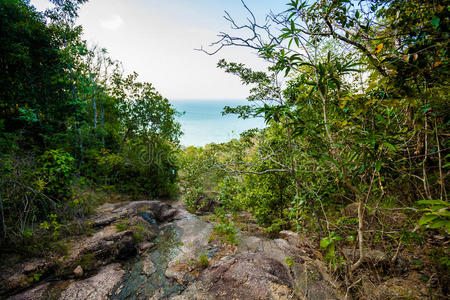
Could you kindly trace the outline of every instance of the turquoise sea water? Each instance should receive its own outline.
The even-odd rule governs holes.
[[[249,129],[256,128],[264,128],[264,122],[262,118],[250,119],[243,120],[234,115],[230,115],[222,116],[222,111],[224,106],[232,106],[243,105],[249,102],[245,100],[216,100],[212,101],[204,100],[172,100],[171,102],[176,109],[180,112],[186,112],[178,119],[181,124],[184,134],[181,138],[181,145],[188,146],[192,145],[197,146],[203,146],[209,143],[218,143],[225,142],[238,137],[240,133]]]

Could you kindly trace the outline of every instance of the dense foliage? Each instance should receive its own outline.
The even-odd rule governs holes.
[[[181,127],[175,120],[177,113],[167,100],[149,83],[139,82],[137,73],[124,74],[120,63],[110,58],[106,50],[86,43],[81,36],[83,28],[74,25],[78,9],[87,0],[51,0],[55,7],[43,13],[38,11],[26,0],[1,0],[0,6],[0,250],[16,249],[42,253],[65,246],[56,243],[69,228],[67,220],[85,217],[99,201],[99,191],[127,193],[133,197],[170,197],[176,193],[178,172],[185,204],[191,212],[215,211],[221,223],[215,225],[215,234],[230,244],[238,243],[238,232],[231,218],[240,211],[249,211],[267,234],[274,235],[286,228],[313,238],[330,268],[350,294],[357,297],[364,281],[377,285],[394,274],[406,275],[401,255],[404,251],[420,262],[422,280],[441,296],[448,294],[450,210],[447,192],[450,170],[450,117],[448,52],[449,48],[449,7],[447,1],[373,0],[350,0],[288,1],[285,12],[268,14],[264,24],[259,24],[251,10],[244,4],[249,15],[247,24],[239,24],[227,13],[226,18],[236,31],[220,34],[212,53],[230,45],[250,48],[271,65],[266,72],[256,72],[242,64],[221,60],[217,67],[240,78],[243,84],[251,87],[248,105],[224,108],[224,114],[235,114],[243,118],[264,118],[267,128],[252,130],[227,143],[177,151]],[[389,263],[377,269],[366,262],[372,250],[381,251]],[[206,268],[208,260],[198,263]]]
[[[247,209],[252,211],[258,222],[270,232],[285,229],[316,232],[330,266],[339,273],[351,289],[367,252],[376,247],[388,253],[393,265],[398,257],[399,250],[408,249],[411,245],[422,246],[427,237],[440,233],[447,237],[450,230],[450,216],[447,189],[449,181],[449,139],[450,111],[448,93],[448,6],[442,1],[345,1],[307,1],[291,0],[283,13],[267,15],[266,23],[258,24],[251,10],[244,5],[250,15],[247,24],[237,24],[229,14],[225,17],[236,31],[221,34],[211,54],[224,47],[241,46],[257,50],[260,57],[271,63],[268,72],[254,72],[243,64],[220,61],[218,67],[241,78],[242,83],[252,87],[248,105],[237,107],[225,107],[224,113],[236,114],[243,118],[264,117],[268,127],[260,132],[248,132],[239,139],[220,145],[210,145],[200,152],[214,160],[207,163],[215,167],[217,177],[207,182],[216,184],[219,205],[228,209]],[[444,243],[426,253],[438,261],[440,286],[445,288],[448,271],[448,250]],[[359,249],[358,259],[350,259],[341,249],[345,247]],[[191,199],[188,204],[193,205],[199,203]]]
[[[59,222],[65,218],[84,216],[98,202],[95,193],[89,193],[89,189],[101,189],[105,192],[114,191],[123,192],[136,196],[167,197],[175,194],[177,167],[173,158],[181,131],[175,117],[177,113],[167,100],[157,92],[151,84],[139,82],[137,74],[124,75],[120,63],[110,58],[105,49],[90,46],[81,38],[82,28],[74,24],[79,6],[86,0],[53,0],[54,8],[43,13],[39,12],[26,0],[6,0],[0,2],[0,207],[2,246],[22,242],[32,241],[38,231],[50,229],[45,220]]]

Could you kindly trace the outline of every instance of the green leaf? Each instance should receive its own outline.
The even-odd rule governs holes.
[[[446,209],[442,209],[444,210],[440,210],[440,211],[436,213],[439,215],[443,217],[445,217],[450,218],[450,211]]]
[[[332,243],[331,239],[330,239],[327,237],[326,237],[322,239],[320,243],[320,247],[322,248],[326,248]]]
[[[433,16],[432,20],[431,21],[432,26],[433,24],[434,29],[437,29],[439,27],[440,23],[440,18],[436,16]]]
[[[425,224],[429,223],[435,219],[438,218],[438,215],[432,214],[427,214],[425,215],[419,220],[418,225],[421,226],[425,225]]]
[[[428,209],[433,212],[438,212],[446,209],[447,207],[448,206],[439,205],[436,205],[432,206]]]
[[[416,202],[418,203],[416,204],[423,205],[443,205],[449,207],[450,205],[448,202],[441,200],[421,200]]]
[[[382,161],[378,161],[375,166],[376,171],[378,171],[379,172],[381,168],[382,164]]]
[[[383,145],[390,149],[391,151],[396,152],[396,150],[395,146],[387,142],[383,142]]]
[[[440,220],[433,222],[428,225],[429,228],[434,229],[445,227],[447,227],[450,223],[450,221],[446,220]]]

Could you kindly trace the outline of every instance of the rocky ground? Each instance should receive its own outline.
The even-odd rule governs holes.
[[[248,231],[240,233],[238,246],[231,246],[211,238],[214,225],[189,213],[180,205],[173,206],[159,201],[140,201],[131,203],[108,204],[101,206],[89,222],[95,230],[91,235],[76,239],[71,242],[69,255],[42,259],[35,259],[10,266],[5,266],[0,270],[1,290],[2,295],[17,294],[7,299],[15,300],[38,299],[96,299],[235,299],[342,299],[346,294],[328,273],[319,252],[310,247],[305,240],[293,232],[283,231],[278,238],[272,239]],[[384,286],[374,288],[369,299],[403,298],[419,299],[423,293],[420,285],[408,287],[408,281],[398,277],[396,282],[386,282]],[[373,253],[373,259],[383,260],[383,253]],[[207,257],[207,264],[198,263],[201,256]],[[33,279],[35,274],[40,274],[38,280]],[[249,222],[247,229],[253,225]]]

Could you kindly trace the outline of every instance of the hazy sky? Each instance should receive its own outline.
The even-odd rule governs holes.
[[[141,81],[149,81],[168,99],[245,99],[248,94],[248,87],[242,87],[239,79],[215,67],[219,59],[224,58],[230,61],[245,63],[256,69],[263,69],[265,65],[251,50],[242,48],[227,48],[212,57],[193,49],[205,46],[217,39],[217,33],[221,31],[231,32],[230,26],[223,18],[225,9],[238,20],[242,20],[247,16],[240,0],[91,0],[81,8],[78,22],[84,26],[84,39],[107,49],[112,57],[122,61],[126,70],[139,72]],[[264,21],[265,14],[271,10],[279,12],[285,8],[286,0],[246,0],[247,5],[253,10],[260,21]],[[48,0],[30,0],[40,10],[49,6]]]

